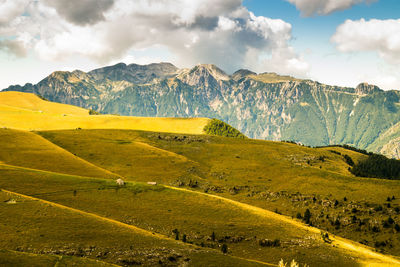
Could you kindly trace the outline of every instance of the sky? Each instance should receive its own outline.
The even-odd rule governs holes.
[[[270,72],[315,80],[331,85],[355,87],[362,82],[374,84],[386,90],[393,89],[400,90],[400,0],[394,0],[107,0],[0,0],[0,89],[16,84],[36,83],[54,71],[79,69],[84,71],[121,62],[143,64],[158,62],[170,62],[181,68],[189,68],[202,63],[215,64],[230,74],[239,69],[245,68],[259,73]]]

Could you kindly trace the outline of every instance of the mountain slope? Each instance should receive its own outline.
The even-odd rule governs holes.
[[[11,86],[5,90],[14,91],[34,92],[53,101],[72,104],[106,113],[139,116],[166,117],[206,117],[220,119],[235,127],[249,137],[272,140],[293,140],[309,145],[349,144],[361,148],[380,152],[389,141],[382,142],[377,145],[373,144],[383,133],[400,121],[400,91],[384,91],[373,85],[361,84],[356,88],[350,88],[325,85],[317,82],[269,73],[257,74],[247,70],[240,70],[230,76],[214,65],[198,65],[191,69],[179,69],[168,63],[141,65],[119,64],[85,73],[80,71],[68,72],[55,72],[36,85],[28,84],[24,86]],[[392,155],[390,150],[387,154]]]

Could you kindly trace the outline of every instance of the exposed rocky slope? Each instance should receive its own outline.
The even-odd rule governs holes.
[[[78,70],[71,72],[55,72],[35,85],[29,84],[22,86],[10,86],[7,90],[34,92],[52,101],[76,105],[105,113],[114,113],[138,116],[205,117],[218,118],[232,125],[250,137],[273,140],[292,140],[313,146],[335,144],[349,144],[361,148],[385,153],[390,156],[399,156],[397,142],[392,140],[400,136],[400,127],[394,127],[400,120],[400,91],[384,91],[373,85],[361,84],[356,88],[350,88],[324,85],[314,81],[297,79],[272,73],[257,74],[248,70],[239,70],[230,76],[214,65],[198,65],[191,69],[179,69],[169,63],[142,65],[120,63],[116,65],[98,69],[86,73]]]

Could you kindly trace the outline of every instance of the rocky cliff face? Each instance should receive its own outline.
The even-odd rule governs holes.
[[[122,63],[113,66],[97,69],[87,73],[81,71],[65,72],[55,72],[36,85],[28,84],[24,86],[11,86],[5,90],[12,90],[36,93],[52,101],[76,105],[105,113],[140,116],[209,117],[221,119],[237,128],[249,137],[272,140],[291,140],[314,146],[334,144],[347,144],[379,152],[384,148],[385,153],[391,157],[388,147],[396,147],[388,144],[392,139],[380,136],[388,136],[387,132],[400,121],[400,91],[383,91],[374,85],[361,84],[356,88],[349,88],[325,85],[314,81],[297,79],[287,76],[281,76],[271,73],[257,74],[248,70],[239,70],[230,76],[214,65],[198,65],[191,69],[179,69],[169,63],[142,65],[126,65]]]

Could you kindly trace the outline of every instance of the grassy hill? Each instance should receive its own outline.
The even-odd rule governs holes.
[[[97,260],[93,260],[85,258],[73,256],[40,254],[37,254],[24,252],[8,250],[0,250],[0,266],[30,266],[34,267],[61,266],[88,266],[92,267],[97,266],[97,267],[102,266],[106,267],[115,265]]]
[[[0,264],[9,265],[30,261],[33,266],[76,265],[80,266],[135,265],[153,266],[159,264],[167,266],[276,266],[280,259],[289,262],[293,259],[311,266],[400,266],[400,195],[400,181],[355,177],[349,170],[347,156],[357,163],[368,156],[342,147],[310,148],[289,143],[217,136],[212,134],[243,137],[221,121],[206,120],[198,134],[191,134],[179,129],[174,133],[165,133],[171,125],[151,123],[143,118],[143,124],[148,123],[154,131],[130,129],[53,129],[32,132],[10,129],[0,129],[0,222],[2,228],[0,242]],[[32,113],[39,109],[49,116],[57,113],[54,107],[45,110],[46,102],[30,94],[31,101],[37,101],[41,105],[32,105],[20,100],[12,108]],[[61,116],[60,122],[74,116],[86,122],[104,115],[90,115],[86,114]],[[184,122],[190,131],[201,125],[190,120],[174,119],[175,123]],[[203,130],[207,124],[212,129],[221,123],[221,128],[207,134]],[[109,125],[114,125],[120,116],[109,116]],[[127,183],[119,187],[114,180],[121,178]],[[0,121],[9,117],[3,114]],[[91,124],[98,128],[102,124]]]
[[[7,201],[13,200],[16,204],[2,204],[1,215],[3,224],[7,234],[3,234],[0,245],[24,252],[39,254],[63,254],[95,259],[101,259],[106,262],[115,263],[119,265],[143,264],[148,266],[161,263],[167,264],[173,262],[180,264],[186,261],[194,261],[195,265],[203,266],[208,258],[212,266],[226,266],[238,262],[244,266],[257,266],[257,264],[245,260],[235,259],[213,250],[200,248],[196,249],[191,245],[176,241],[139,228],[97,215],[81,211],[61,205],[30,197],[8,192],[0,192],[0,198]]]
[[[371,180],[351,177],[341,156],[329,150],[347,154],[344,148],[330,148],[312,149],[291,144],[199,135],[182,135],[126,130],[70,130],[62,131],[39,132],[44,137],[81,158],[80,162],[89,162],[131,181],[125,187],[117,188],[113,176],[108,179],[84,177],[86,165],[82,165],[82,176],[76,176],[62,169],[60,164],[55,164],[51,172],[41,165],[25,167],[23,161],[31,161],[29,154],[19,162],[4,162],[0,167],[1,176],[7,178],[0,181],[1,188],[79,211],[77,215],[89,213],[98,216],[135,227],[173,241],[179,231],[179,244],[186,246],[181,240],[185,234],[186,242],[201,250],[205,248],[207,256],[202,259],[197,258],[182,248],[179,255],[184,255],[197,265],[205,259],[207,263],[215,261],[207,253],[216,253],[216,266],[229,261],[219,252],[223,243],[227,245],[232,266],[258,264],[244,259],[276,264],[282,258],[288,261],[292,259],[313,265],[323,262],[330,265],[351,266],[364,262],[382,263],[382,259],[347,249],[337,238],[335,245],[324,242],[318,229],[308,227],[290,218],[292,210],[304,212],[305,206],[290,206],[288,196],[296,190],[298,197],[307,198],[310,193],[317,191],[318,201],[341,188],[343,194],[360,191],[360,195],[354,194],[349,202],[355,203],[362,198],[361,191],[368,192],[375,190],[381,192],[380,196],[371,196],[370,202],[377,201],[374,197],[393,194],[398,190],[398,183],[391,181],[374,181],[372,189]],[[101,259],[107,262],[119,264],[130,261],[144,261],[143,256],[139,256],[123,245],[110,244],[90,237],[95,234],[100,240],[102,234],[93,232],[97,227],[95,222],[83,222],[92,226],[87,236],[77,240],[65,238],[69,230],[54,222],[46,220],[55,229],[65,229],[65,235],[52,236],[36,229],[47,229],[40,221],[41,215],[46,214],[29,207],[39,215],[31,223],[20,226],[12,219],[1,221],[16,233],[24,226],[26,235],[20,239],[10,236],[6,244],[14,244],[14,250],[22,246],[22,251],[41,254],[47,251],[42,248],[60,249],[60,244],[80,244],[81,250],[88,251],[93,244],[99,244],[97,253],[111,250],[110,255]],[[38,157],[48,154],[49,150],[28,147],[16,142],[20,154],[25,155],[24,151],[36,150]],[[40,239],[33,245],[25,247],[21,244],[31,239],[32,235],[49,237]],[[144,242],[144,246],[139,249],[145,254],[150,254],[158,248]],[[312,165],[319,156],[326,156],[325,162],[320,162],[322,169]],[[36,134],[4,129],[0,131],[16,135]],[[349,154],[356,161],[364,156],[350,150]],[[284,155],[296,155],[296,164],[291,157],[288,162],[283,162]],[[127,257],[126,261],[114,257],[118,251]],[[17,212],[13,207],[20,204],[19,197],[15,204],[3,204]],[[308,177],[308,185],[299,186],[304,176]],[[288,217],[268,211],[277,208]],[[314,216],[318,206],[308,203]],[[156,257],[168,260],[170,249],[167,253]],[[146,185],[149,180],[167,185]],[[271,171],[275,168],[282,168],[280,176]],[[30,138],[41,145],[42,137]],[[85,252],[84,257],[93,258],[93,253]],[[287,189],[285,194],[276,191],[283,187]],[[271,197],[279,193],[280,197],[270,200],[267,195]],[[25,208],[18,216],[13,214],[13,219],[26,213]],[[342,229],[341,236],[347,236],[349,232]],[[174,247],[173,242],[162,246],[169,248]],[[16,198],[6,194],[5,201]],[[71,245],[73,251],[80,251],[79,247]],[[58,151],[63,150],[54,144],[53,150]],[[314,161],[309,165],[306,161],[310,158]],[[120,241],[126,237],[117,235]],[[0,143],[1,147],[7,148],[6,144]],[[57,218],[62,218],[66,215],[59,214]],[[292,178],[288,173],[297,174]],[[11,248],[3,243],[2,247]],[[139,241],[128,241],[134,244]],[[325,177],[321,173],[330,174]]]
[[[44,100],[34,94],[17,92],[0,92],[0,127],[4,127],[23,130],[48,130],[71,129],[83,128],[86,129],[129,129],[166,132],[194,134],[202,134],[205,126],[212,120],[205,118],[189,118],[185,119],[179,118],[163,118],[135,117],[111,115],[89,115],[89,110],[79,108],[75,106],[56,103]]]

